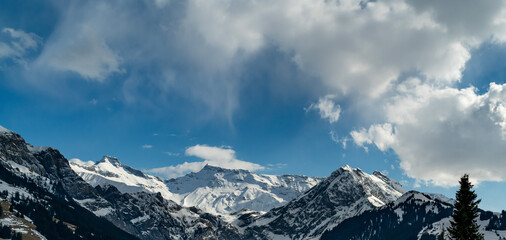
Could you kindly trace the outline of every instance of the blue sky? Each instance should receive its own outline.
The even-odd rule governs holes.
[[[2,3],[0,9],[0,125],[20,133],[31,144],[57,147],[66,157],[96,162],[104,155],[117,156],[124,163],[167,178],[196,170],[206,163],[227,167],[244,168],[267,174],[300,174],[323,177],[345,164],[371,172],[375,170],[383,171],[409,189],[442,193],[453,197],[458,178],[466,171],[478,184],[477,193],[483,198],[482,207],[493,210],[505,209],[506,153],[506,46],[505,5],[499,0],[476,5],[473,1],[459,3],[458,9],[450,2],[425,2],[394,0],[363,3],[359,1],[280,1],[273,4],[266,1],[142,1],[93,1],[71,2],[54,0],[43,2],[19,1]]]

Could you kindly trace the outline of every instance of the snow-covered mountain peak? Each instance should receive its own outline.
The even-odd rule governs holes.
[[[347,171],[353,171],[354,169],[350,166],[347,164],[343,166],[339,169],[341,169]],[[356,169],[358,169],[357,167]]]
[[[353,168],[348,165],[345,165],[343,166],[331,173],[331,174],[327,179],[327,180],[331,180],[339,177],[343,175],[347,175],[350,174],[356,177],[362,176],[369,175],[364,172],[359,168]]]
[[[333,172],[331,174],[328,178],[334,178],[344,173],[348,173],[356,171],[361,171],[361,169],[357,168],[352,168],[352,167],[348,165],[344,165]]]
[[[107,156],[103,156],[101,160],[97,161],[97,165],[99,163],[105,162],[108,162],[115,165],[119,165],[121,164],[118,159],[117,157],[109,156],[105,155]]]
[[[261,226],[261,231],[266,231],[272,234],[277,235],[281,238],[299,239],[318,238],[324,231],[332,228],[347,218],[358,215],[368,210],[375,209],[393,201],[402,196],[405,191],[398,183],[381,174],[368,174],[357,168],[352,168],[347,165],[336,170],[328,177],[311,189],[290,202],[285,206],[272,210],[263,216],[252,222],[252,225]]]
[[[105,156],[99,161],[98,161],[96,165],[103,165],[105,169],[109,164],[119,169],[122,169],[127,172],[136,176],[143,178],[151,178],[154,176],[149,176],[145,174],[141,171],[133,168],[120,162],[116,157],[109,156]]]
[[[337,190],[339,192],[348,192],[351,185],[360,186],[367,195],[372,195],[385,203],[394,201],[406,191],[401,184],[389,178],[385,175],[377,171],[372,174],[368,174],[357,168],[352,168],[346,164],[332,173],[325,181],[328,183],[326,191],[330,191],[331,194]]]
[[[210,172],[236,172],[234,173],[243,172],[249,172],[248,170],[236,169],[232,169],[224,168],[207,164],[199,171]]]
[[[306,191],[321,181],[321,179],[297,175],[283,175],[279,176],[253,173],[247,170],[235,169],[228,169],[207,165],[197,173],[190,173],[184,176],[166,181],[169,190],[175,194],[175,196],[180,198],[175,200],[185,206],[195,206],[211,213],[227,215],[242,209],[247,209],[260,212],[264,212],[284,204]]]
[[[77,160],[70,161],[70,164],[73,170],[87,182],[93,186],[102,185],[111,185],[116,187],[120,191],[124,193],[130,193],[143,191],[148,192],[160,192],[164,198],[172,199],[172,195],[163,181],[163,180],[157,177],[148,175],[140,171],[122,163],[115,157],[105,156],[100,160],[95,163],[89,162],[84,162]]]

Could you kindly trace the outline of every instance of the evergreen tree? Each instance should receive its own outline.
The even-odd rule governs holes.
[[[483,240],[483,235],[479,233],[479,227],[476,221],[476,217],[478,217],[478,204],[482,201],[476,199],[477,195],[473,189],[472,191],[473,185],[469,181],[469,177],[466,173],[459,181],[460,185],[460,189],[456,192],[456,202],[454,206],[454,210],[448,231],[451,239],[458,240]]]

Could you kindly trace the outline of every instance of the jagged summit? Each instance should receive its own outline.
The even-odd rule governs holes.
[[[353,168],[347,164],[339,168],[333,172],[331,174],[328,178],[329,179],[334,178],[346,173],[353,173],[361,175],[366,174],[359,168]]]
[[[250,171],[243,169],[231,169],[223,167],[216,166],[208,164],[207,164],[198,172],[203,172],[201,171],[208,172],[241,172],[245,172],[249,173]]]
[[[390,178],[384,174],[378,171],[374,171],[372,174],[368,174],[359,168],[353,168],[347,164],[342,167],[338,169],[331,173],[331,175],[325,180],[333,182],[336,178],[338,182],[342,179],[344,175],[350,175],[352,179],[358,180],[364,178],[372,180],[379,183],[386,184],[390,190],[393,190],[401,193],[405,193],[406,189],[398,182]],[[391,200],[387,200],[387,202],[389,201]]]
[[[205,164],[203,168],[199,171],[190,173],[190,174],[203,173],[218,173],[237,174],[249,174],[254,173],[248,170],[244,169],[229,168],[218,166],[207,164]]]
[[[26,142],[22,136],[8,129],[7,129],[0,125],[0,137],[3,138],[3,141],[10,141],[14,143],[16,143],[16,147],[18,151],[21,150],[27,150],[32,153],[38,153],[52,149],[52,150],[57,151],[56,149],[50,147],[40,146],[34,146]]]
[[[281,238],[296,239],[317,239],[325,231],[332,228],[340,223],[347,218],[358,215],[368,210],[377,208],[394,201],[406,191],[396,182],[383,175],[375,174],[370,175],[357,168],[352,168],[348,164],[335,171],[328,177],[311,189],[298,197],[284,206],[272,210],[250,223],[257,226],[256,231],[265,234]]]
[[[141,171],[133,168],[120,162],[118,158],[117,157],[109,156],[105,155],[101,160],[97,161],[95,165],[103,165],[110,164],[117,168],[121,168],[130,173],[142,178],[148,178],[152,176],[148,176]]]
[[[320,179],[297,175],[283,175],[279,176],[253,173],[247,170],[237,169],[228,169],[210,165],[206,165],[200,171],[190,173],[184,176],[165,181],[172,193],[180,199],[174,200],[185,206],[196,206],[208,212],[225,215],[229,215],[242,209],[247,209],[260,212],[264,212],[284,204],[306,191],[322,180]]]
[[[111,156],[105,155],[104,155],[101,160],[100,160],[96,162],[97,164],[105,162],[108,162],[119,166],[120,165],[124,165],[117,159],[119,158]]]
[[[164,198],[170,199],[172,196],[168,189],[161,179],[157,177],[145,174],[141,171],[124,164],[118,160],[118,158],[106,155],[100,160],[95,163],[91,162],[74,161],[70,161],[70,164],[73,170],[87,182],[93,186],[104,185],[111,185],[116,187],[120,191],[126,193],[131,193],[143,191],[156,193],[160,192]]]
[[[352,168],[347,164],[342,167],[340,169],[348,171],[352,171],[355,169]],[[357,167],[355,170],[359,170]]]

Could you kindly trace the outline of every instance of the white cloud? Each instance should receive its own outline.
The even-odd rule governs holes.
[[[177,153],[169,152],[165,152],[165,154],[167,154],[169,156],[178,156],[181,154]]]
[[[196,145],[186,149],[185,155],[196,157],[203,159],[205,161],[197,162],[186,162],[175,166],[171,166],[147,170],[147,172],[158,174],[171,178],[181,176],[190,172],[196,172],[201,170],[206,164],[223,168],[234,169],[243,169],[251,171],[264,170],[266,167],[254,163],[238,160],[235,155],[235,151],[233,149],[226,147],[218,147],[203,145]]]
[[[5,58],[13,56],[17,56],[19,54],[14,50],[8,45],[3,42],[0,42],[0,58]]]
[[[144,149],[150,149],[154,146],[150,145],[146,145],[148,144],[140,146]]]
[[[18,40],[17,42],[12,42],[13,46],[17,48],[18,50],[23,51],[26,49],[34,49],[38,47],[38,44],[40,40],[40,37],[33,33],[27,33],[21,30],[15,30],[11,28],[4,28],[3,31],[4,33],[8,33],[12,38]]]
[[[392,126],[392,125],[387,123],[380,125],[379,124],[370,126],[368,130],[363,128],[358,131],[352,131],[350,134],[353,139],[354,143],[367,149],[363,144],[370,144],[374,143],[379,150],[385,151],[393,145],[396,141]]]
[[[115,72],[121,72],[120,65],[120,57],[115,53],[111,49],[103,37],[99,35],[93,27],[88,25],[82,25],[78,26],[68,26],[73,28],[64,32],[61,30],[51,37],[45,46],[40,56],[37,60],[36,64],[43,66],[48,66],[56,70],[63,71],[71,71],[77,73],[86,79],[99,81],[103,81],[111,74]],[[59,38],[58,34],[70,34]]]
[[[306,111],[307,112],[313,109],[318,110],[320,115],[322,119],[327,119],[330,123],[334,123],[338,121],[340,116],[341,110],[340,105],[334,102],[335,96],[333,95],[328,95],[322,98],[319,98],[318,102],[316,103],[311,104],[308,108],[305,109]]]
[[[453,186],[458,184],[458,179],[467,172],[475,183],[482,181],[506,181],[506,134],[506,85],[491,84],[488,92],[482,95],[477,94],[474,88],[459,89],[449,88],[438,88],[427,85],[421,85],[415,80],[407,82],[399,87],[399,94],[393,98],[386,108],[387,119],[390,123],[379,125],[373,125],[367,130],[355,131],[351,133],[356,144],[361,145],[374,143],[382,152],[391,147],[400,158],[400,167],[411,177],[427,183],[442,186]]]
[[[206,164],[205,162],[184,162],[184,163],[174,166],[170,166],[145,170],[146,172],[154,174],[161,175],[168,178],[174,178],[182,176],[190,172],[197,172],[201,170]]]
[[[375,97],[379,96],[387,90],[403,72],[416,71],[431,80],[449,84],[459,80],[466,62],[470,57],[470,49],[493,37],[499,41],[505,40],[498,37],[504,35],[504,15],[501,11],[504,7],[504,2],[492,1],[483,5],[475,1],[455,2],[442,4],[437,1],[424,2],[396,0],[363,2],[358,0],[320,1],[289,0],[283,1],[242,1],[222,0],[212,1],[190,0],[186,20],[209,45],[230,56],[240,53],[252,52],[269,42],[294,55],[294,61],[304,70],[321,78],[325,85],[344,94],[356,94],[360,96]]]
[[[264,46],[264,35],[260,26],[262,14],[258,12],[258,7],[265,7],[264,3],[258,5],[250,1],[241,1],[241,2],[225,0],[208,1],[204,0],[189,0],[185,18],[183,22],[183,27],[185,30],[183,34],[192,39],[192,47],[199,51],[188,51],[196,61],[204,60],[205,65],[219,69],[228,68],[238,54],[251,54]],[[213,60],[204,55],[212,52]],[[196,38],[199,42],[193,42]]]
[[[332,130],[329,133],[330,137],[332,141],[338,144],[342,144],[342,148],[345,149],[346,149],[347,145],[347,142],[351,140],[348,136],[347,136],[340,138],[336,132]]]
[[[25,56],[28,51],[37,49],[41,40],[40,37],[33,33],[27,33],[21,30],[17,30],[10,28],[3,28],[2,34],[7,35],[10,41],[0,42],[0,58],[14,58],[15,60],[23,62],[22,58]]]
[[[77,158],[73,158],[68,161],[71,163],[72,163],[82,166],[93,166],[95,163],[92,161],[86,161],[86,162],[81,160]]]
[[[229,148],[216,147],[204,145],[196,145],[191,147],[187,148],[185,154],[188,156],[193,156],[198,157],[204,159],[207,164],[219,167],[233,169],[243,169],[252,171],[261,170],[265,168],[258,164],[253,163],[240,160],[236,159],[235,152],[233,149]]]

